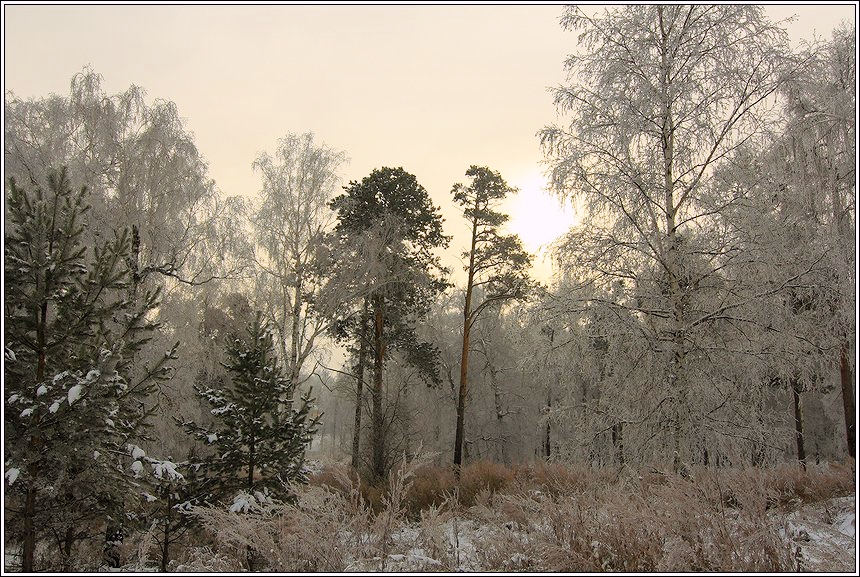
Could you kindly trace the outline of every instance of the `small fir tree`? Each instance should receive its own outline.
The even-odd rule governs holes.
[[[196,393],[210,405],[214,421],[210,426],[203,426],[191,421],[181,423],[187,431],[214,450],[204,461],[207,475],[214,479],[213,494],[214,498],[235,497],[234,505],[245,498],[242,492],[261,501],[274,497],[288,497],[288,483],[306,481],[303,469],[305,449],[319,425],[320,414],[312,417],[313,400],[309,390],[296,405],[291,397],[291,380],[277,360],[271,330],[258,313],[256,318],[247,328],[246,338],[231,337],[226,348],[227,361],[223,364],[230,374],[232,383],[222,387],[195,386]]]
[[[206,476],[199,458],[193,448],[185,461],[177,462],[142,457],[151,467],[151,472],[144,481],[148,490],[142,494],[147,502],[142,520],[144,527],[148,529],[158,547],[159,554],[159,570],[167,573],[170,560],[171,546],[183,539],[187,532],[198,525],[197,517],[190,514],[194,506],[205,506],[210,504],[211,490],[215,479]]]

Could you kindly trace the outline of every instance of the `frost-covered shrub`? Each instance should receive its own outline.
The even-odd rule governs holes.
[[[255,561],[255,569],[278,572],[301,571],[324,571],[335,572],[368,567],[376,570],[385,569],[392,556],[405,555],[411,548],[409,540],[400,535],[406,524],[405,496],[409,489],[411,478],[420,461],[408,461],[390,477],[388,490],[382,500],[381,509],[377,514],[364,498],[357,479],[349,477],[345,469],[329,468],[329,484],[294,487],[294,498],[286,502],[270,501],[263,503],[249,497],[245,508],[231,510],[226,507],[195,507],[193,512],[214,542],[219,553],[238,560],[246,559],[250,551]]]

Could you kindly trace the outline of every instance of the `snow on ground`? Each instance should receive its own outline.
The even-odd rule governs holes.
[[[800,572],[854,572],[856,522],[855,495],[804,505],[786,516],[788,533],[794,548],[800,552],[796,554]],[[455,520],[449,519],[442,525],[443,535],[437,551],[426,551],[427,539],[419,539],[421,529],[418,524],[411,524],[392,534],[390,539],[391,549],[399,552],[389,554],[384,565],[384,571],[407,572],[429,572],[451,570],[462,572],[478,572],[486,570],[481,564],[476,546],[485,538],[487,529],[475,520],[460,517]],[[346,571],[379,571],[383,568],[381,556],[352,562]],[[516,567],[523,559],[518,559],[519,553],[514,553],[509,562]],[[418,542],[423,542],[425,547],[419,547]]]
[[[804,572],[854,572],[856,521],[855,496],[851,496],[832,499],[822,502],[803,506],[788,516],[789,533],[798,551],[799,565],[798,570]]]
[[[477,548],[473,542],[485,529],[473,520],[459,517],[455,519],[449,519],[441,525],[442,532],[437,551],[429,551],[419,545],[421,528],[416,524],[412,524],[391,534],[391,548],[398,551],[406,550],[406,554],[400,553],[388,554],[384,567],[385,572],[426,572],[443,571],[452,566],[459,572],[473,572],[482,570],[479,562]],[[383,568],[381,556],[352,562],[347,568],[347,572],[360,572],[379,571]]]
[[[425,527],[418,523],[412,523],[393,532],[389,537],[389,553],[385,559],[384,570],[398,572],[425,572],[452,571],[479,572],[485,570],[481,565],[477,548],[488,536],[486,527],[476,520],[458,515],[439,524]],[[803,572],[854,573],[856,519],[855,496],[851,495],[817,503],[802,505],[786,515],[786,527],[799,564],[796,570]],[[383,567],[382,556],[354,561],[345,569],[349,572],[379,572]],[[15,570],[19,567],[18,551],[7,546],[4,565],[6,571]],[[157,571],[154,565],[140,566],[134,564],[118,569],[100,568],[99,571]],[[225,563],[208,551],[203,557],[212,558],[212,562]],[[170,570],[181,571],[188,568],[174,564]],[[433,530],[435,535],[421,534],[426,530]],[[516,566],[518,560],[513,556],[510,561]],[[344,540],[348,542],[352,538],[345,535]]]

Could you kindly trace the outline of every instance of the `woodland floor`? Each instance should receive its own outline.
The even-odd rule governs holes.
[[[655,471],[599,470],[551,465],[509,467],[479,462],[466,468],[458,485],[446,468],[417,464],[401,469],[384,489],[359,484],[346,466],[333,464],[318,467],[294,505],[261,507],[244,516],[214,508],[200,515],[202,528],[172,548],[170,572],[246,572],[248,545],[256,550],[255,570],[271,572],[431,572],[435,571],[674,572],[853,572],[856,566],[856,491],[854,463],[814,465],[807,472],[789,464],[773,469],[698,469],[685,478]],[[78,571],[157,572],[158,548],[149,535],[137,533],[123,544],[123,565],[116,570],[92,563],[99,557],[96,545],[80,548]],[[5,571],[17,570],[15,549],[6,546]]]

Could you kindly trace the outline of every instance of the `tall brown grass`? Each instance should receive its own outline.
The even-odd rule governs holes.
[[[311,478],[310,486],[299,489],[297,503],[266,506],[242,516],[219,509],[197,510],[223,564],[240,564],[250,547],[260,561],[258,569],[270,571],[437,570],[477,569],[488,571],[561,571],[678,572],[701,571],[785,572],[797,570],[794,545],[787,527],[788,512],[801,506],[854,492],[854,464],[811,466],[806,471],[788,465],[772,469],[694,469],[684,477],[650,469],[646,472],[541,464],[506,467],[485,461],[464,467],[459,483],[450,469],[412,461],[399,468],[384,487],[367,485],[346,467],[330,466]]]

